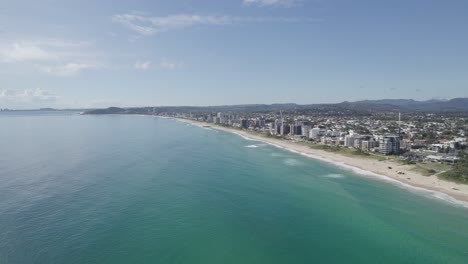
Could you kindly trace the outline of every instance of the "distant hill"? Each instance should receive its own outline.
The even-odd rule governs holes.
[[[426,104],[435,103],[447,102],[449,100],[443,99],[433,99],[425,101],[419,101],[411,99],[382,99],[378,100],[367,100],[357,101],[353,103],[366,104],[386,104],[399,106],[418,105],[422,105]]]
[[[246,105],[233,105],[211,106],[172,106],[150,107],[143,107],[125,108],[111,107],[104,109],[98,109],[87,111],[86,110],[85,114],[92,114],[96,115],[101,114],[146,114],[151,113],[155,111],[158,113],[169,112],[174,113],[172,112],[181,113],[206,111],[221,112],[226,112],[230,111],[235,112],[266,112],[284,110],[289,110],[294,109],[300,107],[296,104],[273,104],[269,105],[263,104],[248,104]]]
[[[127,110],[123,108],[113,107],[108,107],[110,108],[103,109],[99,109],[91,110],[84,113],[87,114],[96,115],[105,114],[124,114],[126,111]]]
[[[340,115],[344,116],[351,115],[367,115],[377,112],[412,112],[451,113],[468,113],[468,98],[457,98],[449,100],[437,100],[419,101],[408,99],[395,99],[369,100],[353,102],[345,102],[334,104],[320,104],[300,105],[292,103],[280,104],[257,104],[235,105],[209,106],[172,106],[150,107],[140,107],[126,108],[112,107],[105,109],[98,109],[87,111],[84,113],[97,115],[102,114],[136,114],[171,113],[224,112],[242,112],[246,113],[253,112],[257,113],[268,112],[294,112],[300,114],[309,114],[316,113],[332,115]]]
[[[468,98],[456,98],[449,100],[436,100],[418,101],[410,99],[394,99],[372,100],[367,100],[354,102],[351,104],[362,105],[368,105],[391,106],[400,108],[400,111],[411,111],[434,112],[468,112]]]

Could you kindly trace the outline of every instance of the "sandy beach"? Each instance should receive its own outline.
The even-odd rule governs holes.
[[[314,149],[289,140],[284,140],[261,136],[255,134],[249,131],[229,128],[187,119],[177,119],[177,120],[199,126],[210,126],[211,128],[233,133],[246,138],[266,143],[312,158],[331,163],[345,169],[353,171],[364,176],[383,180],[404,187],[427,193],[434,197],[446,200],[450,202],[462,204],[468,207],[468,185],[442,180],[435,175],[429,176],[424,176],[412,170],[415,165],[403,165],[395,161],[389,160],[377,161],[379,160],[356,157],[352,157],[336,153],[318,149]],[[405,173],[400,175],[398,171]]]

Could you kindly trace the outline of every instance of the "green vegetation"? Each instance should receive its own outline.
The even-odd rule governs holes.
[[[447,164],[435,163],[422,163],[418,162],[414,164],[415,166],[410,170],[417,172],[418,172],[425,176],[430,176],[435,174],[444,172],[452,169],[452,165]]]
[[[462,151],[458,155],[460,159],[454,166],[453,164],[453,169],[440,174],[439,177],[456,182],[468,184],[468,154]]]
[[[337,146],[333,146],[322,144],[308,144],[309,147],[315,149],[323,150],[331,152],[338,152],[342,149],[341,148]]]
[[[365,152],[360,149],[357,149],[352,152],[353,155],[362,156],[369,156],[371,155],[367,152]]]
[[[437,173],[438,172],[432,169],[428,169],[421,166],[416,166],[410,171],[414,171],[419,173],[424,176],[429,176],[433,175]]]
[[[438,137],[437,136],[433,131],[425,131],[420,134],[418,134],[416,138],[418,139],[425,140],[433,141],[434,140]]]
[[[325,151],[338,153],[343,155],[352,156],[359,156],[364,158],[375,159],[375,160],[382,161],[387,159],[385,156],[378,154],[363,151],[359,149],[346,148],[321,144],[306,144],[311,148],[316,149],[325,150]]]
[[[106,109],[98,109],[92,110],[85,112],[85,114],[94,115],[112,114],[123,114],[127,113],[125,109],[116,107],[110,107]]]
[[[405,165],[412,165],[416,164],[416,162],[410,159],[403,159],[405,160],[400,160],[399,162]]]

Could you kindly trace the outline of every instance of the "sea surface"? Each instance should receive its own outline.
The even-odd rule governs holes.
[[[268,263],[468,263],[468,208],[380,180],[364,177],[343,169],[256,141],[251,141],[230,133],[190,125],[179,121],[145,116],[84,116],[71,112],[1,112],[0,117],[0,264],[54,263],[73,264],[102,263]]]

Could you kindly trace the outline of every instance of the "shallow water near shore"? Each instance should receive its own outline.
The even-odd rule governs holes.
[[[0,113],[0,263],[468,263],[468,209],[380,181],[358,176],[354,173],[332,165],[225,132],[192,126],[173,120],[141,116],[81,116],[74,113]]]

